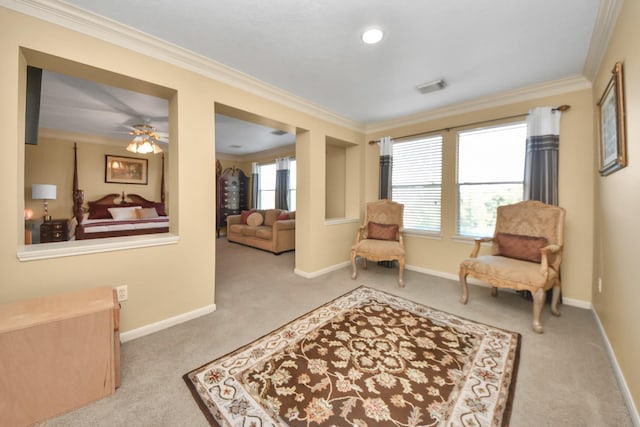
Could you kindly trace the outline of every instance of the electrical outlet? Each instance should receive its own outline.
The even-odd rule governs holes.
[[[599,293],[602,293],[602,278],[598,278],[598,289]]]
[[[120,286],[116,287],[118,301],[120,302],[129,300],[128,299],[128,286],[126,285],[122,285],[124,286]]]

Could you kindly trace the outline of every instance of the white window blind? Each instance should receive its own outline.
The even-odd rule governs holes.
[[[392,152],[393,159],[392,168],[392,201],[404,204],[404,228],[409,229],[436,233],[440,233],[441,227],[441,197],[442,175],[442,137],[438,135],[425,138],[394,142]]]
[[[526,123],[519,123],[458,132],[458,146],[457,185],[458,189],[457,234],[465,236],[492,236],[494,231],[497,207],[522,201],[526,142]]]

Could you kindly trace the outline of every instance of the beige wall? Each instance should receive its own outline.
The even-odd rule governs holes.
[[[0,139],[3,143],[3,154],[0,158],[1,195],[5,204],[0,211],[0,262],[3,273],[0,302],[53,294],[103,285],[129,285],[129,300],[122,305],[121,327],[124,332],[190,312],[215,303],[215,215],[205,214],[215,211],[215,104],[220,103],[292,126],[302,137],[296,144],[296,156],[300,171],[299,182],[311,183],[309,195],[298,200],[299,210],[307,214],[297,216],[298,238],[314,245],[301,245],[296,252],[296,267],[302,272],[313,272],[336,263],[334,258],[325,256],[325,248],[333,244],[331,236],[324,233],[324,155],[326,134],[357,143],[363,142],[363,134],[322,120],[186,70],[134,52],[4,8],[0,8],[0,62]],[[20,262],[16,255],[23,245],[25,187],[24,106],[26,64],[39,66],[72,75],[88,71],[84,64],[95,68],[83,77],[118,86],[123,84],[122,76],[140,80],[131,89],[152,93],[154,87],[170,88],[159,95],[170,98],[169,136],[171,141],[168,190],[171,195],[171,231],[179,236],[177,244]],[[21,55],[21,48],[30,49],[27,56]],[[338,257],[345,259],[349,250]]]
[[[531,108],[545,106],[571,105],[571,109],[562,116],[561,122],[559,180],[560,205],[566,208],[565,243],[563,267],[563,297],[587,303],[591,301],[592,271],[584,267],[586,263],[591,264],[593,256],[593,169],[594,159],[591,123],[593,114],[591,91],[587,89],[581,91],[483,110],[379,132],[368,136],[371,140],[386,135],[396,137],[525,113]],[[472,241],[455,239],[456,227],[456,130],[442,131],[443,145],[442,222],[441,235],[428,238],[409,235],[405,240],[407,251],[407,264],[424,270],[447,274],[453,278],[457,278],[460,261],[468,256],[472,248]],[[372,178],[368,179],[365,194],[368,201],[377,198],[378,147],[373,145],[367,148],[368,172]]]
[[[640,52],[637,42],[640,38],[640,2],[626,0],[624,4],[610,44],[594,83],[592,103],[598,102],[610,78],[614,64],[619,61],[624,62],[624,80],[626,103],[626,133],[628,166],[606,177],[600,177],[594,172],[596,188],[596,258],[594,278],[591,282],[595,309],[603,325],[634,400],[636,408],[640,407],[640,370],[637,365],[640,352],[640,325],[637,314],[640,297],[640,286],[637,281],[640,276],[640,265],[638,256],[640,245],[640,150]],[[597,277],[602,278],[602,292],[598,291]]]
[[[345,199],[346,195],[345,191],[346,181],[346,148],[331,144],[326,144],[326,182],[325,186],[326,190],[325,215],[326,219],[335,218],[341,218],[345,217],[346,210],[345,205]]]

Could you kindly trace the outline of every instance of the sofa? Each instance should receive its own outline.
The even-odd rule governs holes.
[[[231,215],[227,217],[227,238],[229,242],[234,242],[272,252],[278,254],[287,251],[295,250],[295,212],[289,212],[278,209],[270,209],[266,210],[256,210],[242,211],[240,215]]]

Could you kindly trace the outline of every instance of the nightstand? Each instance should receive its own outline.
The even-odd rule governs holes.
[[[40,226],[40,243],[57,242],[65,241],[69,238],[67,237],[68,231],[68,221],[65,219],[59,220],[55,220],[47,221],[43,222]]]

